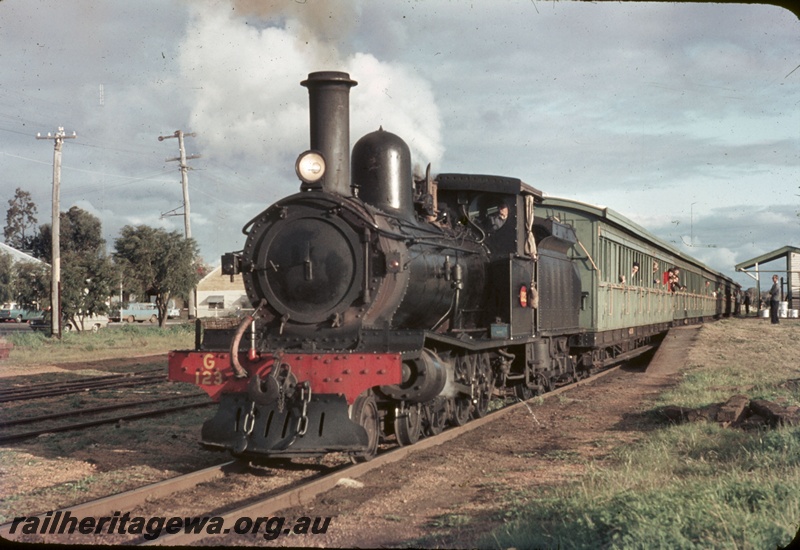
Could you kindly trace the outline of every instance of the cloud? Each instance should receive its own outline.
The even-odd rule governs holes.
[[[310,32],[321,24],[318,13],[308,18],[309,8],[278,9],[277,3],[234,2],[235,10],[225,9],[218,3],[202,2],[192,9],[190,28],[180,47],[181,74],[191,89],[191,124],[207,154],[233,161],[260,164],[265,172],[274,171],[290,178],[295,157],[308,145],[308,94],[299,84],[311,72],[318,70],[347,70],[361,82],[351,93],[351,135],[354,141],[361,135],[378,129],[379,125],[402,136],[408,143],[415,159],[422,161],[438,161],[442,154],[439,116],[431,86],[409,66],[381,61],[371,54],[357,53],[340,57],[341,44],[332,45],[328,34]],[[334,65],[319,65],[321,59]]]
[[[695,214],[693,220],[682,220],[679,224],[661,221],[647,226],[654,234],[677,247],[687,254],[700,260],[722,272],[733,276],[732,267],[737,264],[787,245],[796,246],[800,228],[800,205],[789,204],[755,207],[751,204],[742,203],[737,205],[713,208]],[[735,277],[740,283],[748,285],[753,281],[738,273]]]

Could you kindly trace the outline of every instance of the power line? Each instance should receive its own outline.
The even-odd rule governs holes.
[[[62,166],[62,169],[72,171],[111,177],[132,180],[128,183],[133,183],[137,181],[147,180],[155,176],[164,175],[168,173],[167,171],[163,171],[155,172],[151,174],[143,176],[130,176],[77,168],[69,166]],[[10,153],[0,151],[0,154],[11,157],[39,164],[48,164],[48,163],[40,160]],[[173,180],[151,180],[156,183],[171,183]]]

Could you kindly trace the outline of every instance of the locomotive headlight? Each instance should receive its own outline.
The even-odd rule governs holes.
[[[296,172],[299,178],[305,183],[312,184],[318,182],[324,175],[326,166],[324,157],[318,151],[307,151],[300,154],[296,162]]]

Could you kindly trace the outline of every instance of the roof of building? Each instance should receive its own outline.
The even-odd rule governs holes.
[[[4,243],[0,243],[0,252],[4,252],[9,254],[12,258],[12,262],[20,262],[45,263],[40,260],[32,256],[7,245]]]
[[[800,254],[800,248],[788,245],[773,251],[772,251],[738,264],[735,267],[736,271],[743,271],[749,268],[783,258],[784,258],[791,254]]]
[[[226,291],[238,291],[245,292],[244,285],[241,274],[234,275],[232,282],[230,276],[221,274],[221,266],[217,266],[204,277],[200,281],[197,286],[197,291],[209,291],[213,292]]]

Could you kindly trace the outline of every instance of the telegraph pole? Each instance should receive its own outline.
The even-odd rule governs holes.
[[[53,179],[52,201],[51,254],[52,258],[51,275],[51,335],[61,339],[61,303],[60,266],[60,190],[61,168],[61,153],[64,139],[73,139],[77,137],[75,132],[70,136],[66,135],[63,127],[59,127],[55,135],[48,133],[46,137],[37,134],[36,139],[54,140]]]
[[[179,157],[165,160],[168,162],[175,161],[179,161],[179,168],[181,175],[183,195],[185,238],[191,239],[190,206],[188,184],[188,172],[189,168],[186,162],[188,160],[200,158],[200,155],[186,155],[184,144],[184,136],[195,137],[196,133],[185,133],[181,130],[176,130],[173,135],[165,136],[159,136],[157,140],[161,141],[171,138],[177,138],[179,146]],[[188,309],[188,315],[190,319],[196,317],[195,300],[195,289],[192,289],[189,294]]]

